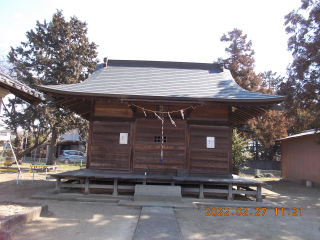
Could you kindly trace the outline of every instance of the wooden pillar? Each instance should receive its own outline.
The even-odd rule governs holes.
[[[257,188],[256,202],[262,202],[263,201],[262,198],[261,185],[258,185]]]
[[[171,181],[171,186],[175,186],[175,181]]]
[[[89,195],[90,194],[89,187],[89,178],[86,178],[85,181],[85,188],[84,195]]]
[[[203,188],[203,183],[200,183],[199,195],[199,199],[204,199]]]
[[[146,179],[143,180],[143,185],[146,185]]]
[[[228,201],[232,201],[233,200],[232,189],[232,183],[229,183],[228,186],[228,195],[227,199]]]
[[[114,187],[113,194],[111,195],[115,196],[118,196],[118,179],[114,179]]]
[[[230,124],[229,129],[229,136],[228,143],[229,141],[228,148],[229,152],[228,150],[229,154],[229,174],[231,177],[233,172],[233,168],[232,151],[232,141],[233,129],[232,124],[233,126],[232,117],[232,108],[230,105],[228,108],[228,123]]]
[[[87,144],[87,156],[86,167],[87,169],[90,168],[91,162],[91,152],[92,146],[91,148],[92,143],[93,127],[93,122],[91,119],[89,122],[89,138]],[[91,106],[90,113],[90,117],[94,117],[95,103],[95,102],[92,98],[91,100]]]
[[[59,178],[57,178],[56,183],[56,187],[54,191],[55,194],[59,194],[60,193],[61,179]]]

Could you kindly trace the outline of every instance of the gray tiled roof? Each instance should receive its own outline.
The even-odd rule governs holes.
[[[13,79],[9,76],[1,72],[0,73],[0,87],[6,89],[11,93],[32,104],[36,105],[45,100],[43,93],[41,93],[14,79]]]
[[[263,94],[244,90],[236,84],[229,70],[225,69],[222,73],[218,64],[187,63],[167,62],[141,61],[121,60],[109,60],[106,68],[103,64],[99,64],[94,72],[88,79],[81,83],[75,84],[48,86],[42,86],[39,88],[45,92],[56,92],[74,95],[82,94],[87,95],[114,97],[140,98],[169,99],[167,98],[217,101],[221,100],[226,101],[235,101],[246,102],[254,101],[258,102],[281,101],[285,99],[285,96]]]

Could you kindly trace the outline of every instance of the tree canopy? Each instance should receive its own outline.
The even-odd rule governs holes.
[[[286,32],[289,36],[288,43],[288,50],[292,52],[293,60],[288,69],[289,77],[287,82],[282,84],[280,89],[281,93],[286,94],[289,96],[286,108],[288,112],[288,116],[296,118],[297,122],[301,121],[301,117],[307,120],[307,124],[303,127],[297,123],[295,126],[297,128],[296,133],[300,132],[305,128],[320,128],[320,104],[319,100],[320,90],[320,9],[320,0],[303,0],[300,8],[291,12],[285,16],[285,20]]]
[[[223,60],[225,67],[229,69],[237,84],[247,90],[270,94],[275,94],[275,90],[278,90],[278,85],[284,78],[271,71],[269,71],[262,73],[256,74],[254,68],[255,61],[254,56],[254,51],[252,48],[252,44],[251,40],[247,41],[247,35],[243,35],[242,29],[234,29],[221,37],[221,41],[231,44],[224,50],[229,54],[228,58]],[[246,123],[237,127],[241,130],[251,132],[248,136],[253,141],[261,145],[259,152],[254,155],[264,159],[268,159],[272,160],[274,156],[274,139],[287,136],[286,129],[286,120],[282,112],[274,111],[269,111],[263,116],[250,120]]]
[[[261,80],[260,77],[255,74],[254,69],[254,65],[255,61],[254,56],[254,51],[252,48],[252,44],[251,40],[247,41],[247,35],[242,35],[242,30],[236,28],[232,31],[228,32],[228,35],[224,34],[220,40],[223,42],[230,42],[230,45],[224,50],[228,53],[229,57],[223,60],[225,67],[230,70],[233,77],[238,84],[238,85],[247,90],[254,91],[258,91]]]
[[[50,124],[47,111],[46,106],[42,104],[36,108],[25,102],[19,98],[15,96],[14,98],[8,98],[8,104],[4,106],[3,122],[8,126],[10,130],[16,137],[14,143],[14,147],[17,159],[20,163],[23,156],[29,153],[45,142],[48,138],[50,133]],[[29,140],[28,148],[24,151],[22,146],[23,140],[28,133],[29,137],[31,133],[34,137],[34,142],[32,145]],[[21,128],[23,132],[23,136],[19,131]]]
[[[37,21],[35,30],[31,30],[26,33],[27,41],[21,42],[21,46],[12,49],[9,53],[9,61],[14,64],[14,69],[17,75],[17,78],[32,87],[36,89],[38,85],[45,85],[68,84],[77,83],[86,79],[90,73],[92,73],[97,63],[97,54],[96,50],[98,46],[94,43],[90,43],[87,35],[87,23],[82,22],[75,17],[71,17],[70,21],[66,21],[61,11],[57,11],[53,16],[52,21],[48,23],[45,21],[41,23]]]
[[[252,156],[248,149],[248,140],[244,137],[236,130],[238,129],[233,129],[232,142],[232,151],[233,169],[233,173],[238,174],[242,171],[247,169],[247,167],[245,167],[246,161],[252,157]]]
[[[87,36],[87,23],[79,21],[75,16],[70,18],[70,21],[66,21],[61,11],[57,11],[53,16],[52,21],[41,23],[37,20],[36,28],[31,30],[26,33],[27,41],[23,42],[16,48],[11,47],[8,57],[9,62],[13,64],[13,68],[17,79],[31,87],[37,89],[38,85],[50,85],[78,83],[86,79],[94,70],[97,64],[97,45],[89,40]],[[66,110],[61,108],[53,102],[47,102],[45,106],[45,110],[47,114],[50,130],[52,135],[49,158],[47,164],[52,164],[53,162],[57,138],[58,135],[75,128],[82,129],[86,129],[82,127],[85,121],[78,116]],[[40,107],[37,111],[44,111]]]

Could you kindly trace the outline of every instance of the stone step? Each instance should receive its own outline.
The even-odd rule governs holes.
[[[140,201],[161,202],[161,201],[168,202],[181,202],[182,195],[181,194],[181,187],[179,186],[156,185],[143,185],[137,184],[135,187],[134,201]]]
[[[151,240],[155,239],[168,240],[181,240],[181,239],[177,223],[175,217],[174,212],[172,207],[169,208],[165,207],[143,207],[141,213],[137,228],[134,236],[134,240]]]

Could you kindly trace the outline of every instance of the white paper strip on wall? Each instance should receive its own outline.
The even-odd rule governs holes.
[[[184,115],[183,110],[180,110],[182,118],[184,119]]]
[[[157,115],[158,119],[162,121],[163,122],[165,121],[156,113],[154,113],[156,117]]]
[[[177,127],[175,123],[171,117],[169,112],[168,111],[168,115],[170,119],[172,124],[176,127]]]
[[[128,133],[120,133],[120,138],[119,143],[122,144],[128,144]]]
[[[215,148],[215,137],[207,137],[207,148]]]

